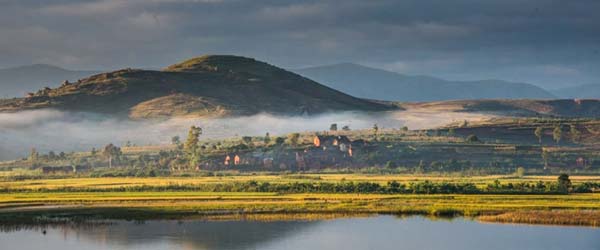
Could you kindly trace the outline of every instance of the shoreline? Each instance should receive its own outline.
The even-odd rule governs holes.
[[[334,219],[346,217],[359,217],[385,215],[389,215],[401,217],[408,216],[424,216],[430,218],[456,218],[460,217],[473,220],[482,223],[489,223],[543,225],[600,227],[600,209],[557,209],[547,210],[535,209],[531,210],[519,209],[470,211],[466,209],[421,207],[417,206],[405,207],[376,207],[374,202],[355,209],[343,208],[334,208],[330,206],[309,206],[305,204],[294,207],[275,205],[259,208],[248,205],[230,204],[238,207],[234,209],[224,207],[219,209],[178,204],[180,206],[154,206],[150,203],[143,206],[123,206],[128,204],[97,205],[65,204],[61,205],[35,204],[0,208],[0,227],[26,225],[48,225],[75,222],[79,223],[97,220],[116,220],[135,221],[158,220],[184,220],[188,219],[211,220],[252,220],[267,221],[290,220],[317,220]]]

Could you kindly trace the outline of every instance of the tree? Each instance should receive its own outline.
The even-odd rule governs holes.
[[[541,127],[537,127],[534,132],[535,136],[537,137],[540,144],[540,145],[542,144],[543,128]]]
[[[477,136],[473,134],[469,134],[471,135],[467,136],[466,141],[469,142],[479,142],[479,140]]]
[[[465,120],[461,123],[460,127],[463,128],[468,126],[468,122],[469,121]]]
[[[122,153],[120,148],[110,143],[104,147],[103,154],[103,156],[107,158],[108,160],[109,168],[112,168],[113,159],[118,159]]]
[[[269,131],[268,133],[267,131],[264,138],[263,137],[263,141],[265,145],[265,146],[269,144],[271,140],[270,135]]]
[[[515,176],[519,177],[520,178],[524,177],[525,173],[525,169],[522,167],[518,167],[515,172]]]
[[[349,126],[347,125],[346,125],[342,127],[342,130],[345,131],[350,131],[351,130]]]
[[[330,125],[330,129],[328,130],[333,131],[337,131],[338,129],[338,127],[336,123],[334,123]]]
[[[544,162],[544,168],[547,168],[548,166],[548,162],[550,158],[550,153],[547,151],[542,149],[542,153],[541,155]]]
[[[184,145],[184,150],[189,163],[191,167],[195,167],[197,164],[199,159],[198,158],[197,153],[199,145],[199,137],[202,133],[202,128],[194,126],[191,126],[189,132],[188,131],[188,136]]]
[[[54,151],[49,151],[48,155],[48,159],[50,160],[54,160],[58,157],[57,156]]]
[[[559,144],[561,139],[562,139],[562,130],[560,125],[559,125],[555,127],[553,131],[553,139],[557,142],[555,143]]]
[[[179,146],[181,144],[180,137],[178,136],[173,136],[171,139],[171,141],[172,145]]]
[[[244,136],[243,135],[242,140],[244,143],[245,144],[249,146],[250,146],[250,145],[252,142],[252,137],[248,136]]]
[[[450,136],[454,136],[455,134],[455,129],[454,128],[450,128],[449,130],[448,128],[448,135]]]
[[[275,143],[278,145],[282,145],[285,141],[286,140],[282,137],[278,137],[275,139]]]
[[[406,126],[404,126],[400,129],[404,132],[406,132],[410,129]]]
[[[37,152],[36,148],[32,148],[29,156],[29,160],[31,163],[32,167],[33,167],[37,166],[39,157],[39,153]]]
[[[572,141],[576,143],[579,141],[581,136],[581,132],[577,129],[575,125],[571,124],[570,127],[570,136]]]
[[[299,139],[300,135],[299,133],[292,133],[288,135],[287,139],[287,143],[292,146],[297,146],[298,144]]]
[[[373,136],[375,141],[377,141],[378,137],[378,133],[379,129],[378,124],[374,124],[372,128]]]
[[[561,174],[558,178],[557,180],[558,182],[558,188],[560,192],[568,193],[571,186],[571,182],[569,178],[569,175],[565,174]]]

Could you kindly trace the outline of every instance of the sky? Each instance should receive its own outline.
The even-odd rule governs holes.
[[[297,68],[345,62],[353,62],[406,74],[434,76],[452,80],[496,79],[533,83],[546,88],[555,88],[600,82],[600,4],[599,0],[521,0],[404,0],[400,1],[380,0],[339,0],[309,1],[263,0],[0,0],[0,68],[37,63],[47,63],[71,69],[108,70],[128,67],[141,68],[161,68],[187,58],[205,54],[231,54],[252,57],[286,68]]]

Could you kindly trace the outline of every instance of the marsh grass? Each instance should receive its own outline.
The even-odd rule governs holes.
[[[535,224],[569,225],[575,225],[599,227],[600,225],[600,210],[552,210],[548,211],[544,210],[539,210],[537,211],[515,211],[503,213],[495,215],[478,216],[478,220],[488,222],[514,223]]]

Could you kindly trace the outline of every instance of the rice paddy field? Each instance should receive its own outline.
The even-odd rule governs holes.
[[[34,191],[42,189],[48,190],[69,188],[84,189],[107,189],[123,187],[148,186],[189,185],[212,184],[221,184],[235,182],[244,182],[251,181],[277,183],[304,182],[331,182],[336,183],[345,181],[354,182],[373,182],[381,184],[385,184],[390,181],[406,182],[416,182],[423,181],[457,183],[473,183],[479,186],[484,186],[496,180],[502,183],[514,182],[521,182],[534,183],[540,181],[551,182],[556,180],[557,176],[527,176],[518,178],[510,175],[495,175],[468,177],[452,176],[430,176],[408,175],[375,175],[353,174],[293,174],[287,175],[265,174],[248,174],[246,175],[214,176],[204,177],[151,177],[147,178],[129,177],[105,178],[71,178],[49,179],[37,179],[17,181],[0,181],[0,189],[24,189]],[[572,183],[589,182],[600,182],[600,176],[570,176]]]
[[[415,214],[437,216],[467,216],[487,221],[600,226],[600,193],[571,194],[567,195],[545,194],[536,195],[482,194],[343,194],[311,193],[286,194],[262,192],[244,192],[148,191],[131,192],[115,191],[119,187],[156,187],[172,185],[195,185],[253,181],[274,183],[366,181],[384,184],[390,181],[405,183],[417,181],[446,182],[467,182],[484,186],[496,180],[503,182],[522,182],[555,181],[557,176],[529,176],[522,178],[507,176],[464,177],[438,176],[331,174],[272,175],[251,175],[196,177],[116,178],[79,178],[2,181],[0,187],[4,190],[0,195],[0,222],[21,221],[43,216],[93,217],[127,219],[146,219],[197,216],[271,214],[376,214]],[[571,176],[572,182],[598,182],[600,178],[596,176]],[[65,188],[74,191],[64,192]]]

